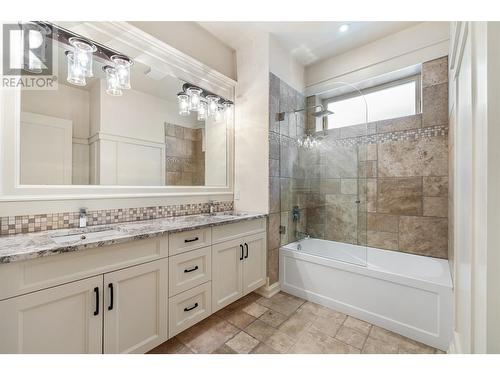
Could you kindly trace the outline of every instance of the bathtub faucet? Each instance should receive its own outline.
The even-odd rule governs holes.
[[[304,239],[309,239],[310,237],[310,235],[306,232],[304,232],[296,231],[296,237],[298,241],[302,241]]]

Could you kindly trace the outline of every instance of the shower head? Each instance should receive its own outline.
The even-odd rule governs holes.
[[[333,114],[335,113],[329,110],[325,110],[323,109],[321,110],[310,114],[313,116],[317,118],[320,118],[328,116]]]

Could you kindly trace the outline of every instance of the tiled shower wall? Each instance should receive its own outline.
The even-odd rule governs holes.
[[[329,130],[319,150],[305,150],[297,147],[296,135],[314,131],[314,124],[310,117],[286,115],[284,121],[277,121],[277,113],[300,108],[305,104],[302,96],[272,74],[270,78],[270,212],[268,236],[268,275],[271,283],[278,281],[278,245],[294,241],[296,230],[307,232],[314,237],[442,258],[448,258],[448,92],[447,56],[422,64],[422,113],[412,116]],[[297,223],[292,220],[291,210],[296,205],[300,207],[301,217]],[[279,234],[279,224],[286,228],[286,234]],[[312,105],[314,98],[307,98],[307,103]]]
[[[202,148],[202,129],[197,129],[185,127],[173,124],[166,124],[166,185],[197,186],[203,186],[205,183],[205,157]]]
[[[305,213],[303,213],[298,222],[293,222],[291,212],[296,200],[292,196],[300,187],[304,178],[304,173],[299,164],[299,150],[296,140],[298,136],[303,136],[305,131],[305,112],[300,112],[296,114],[286,113],[305,107],[305,96],[290,86],[275,75],[270,73],[270,99],[269,123],[270,129],[269,136],[270,158],[269,162],[270,188],[270,213],[268,221],[268,253],[267,262],[269,283],[272,284],[278,281],[278,250],[280,245],[295,241],[297,230],[305,231]],[[284,118],[280,122],[278,116],[279,112],[285,112]],[[280,234],[280,224],[285,231]]]

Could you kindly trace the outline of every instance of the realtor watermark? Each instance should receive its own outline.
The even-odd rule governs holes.
[[[2,53],[2,75],[0,82],[2,88],[19,88],[25,90],[57,90],[57,77],[55,73],[57,70],[57,58],[55,58],[54,44],[51,34],[53,31],[51,27],[41,23],[33,22],[27,23],[3,24]]]

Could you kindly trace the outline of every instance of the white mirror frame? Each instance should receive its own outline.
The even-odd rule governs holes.
[[[71,185],[20,185],[20,139],[21,89],[17,89],[0,89],[0,201],[66,200],[71,199],[127,198],[192,196],[217,196],[233,194],[234,167],[234,113],[231,111],[227,127],[227,166],[225,186],[139,186]],[[236,81],[231,79],[126,22],[83,22],[76,25],[80,27],[76,32],[134,58],[139,55],[147,55],[148,60],[157,67],[182,80],[190,82],[231,100],[234,102],[234,96]],[[61,24],[62,27],[69,28],[76,23]]]

